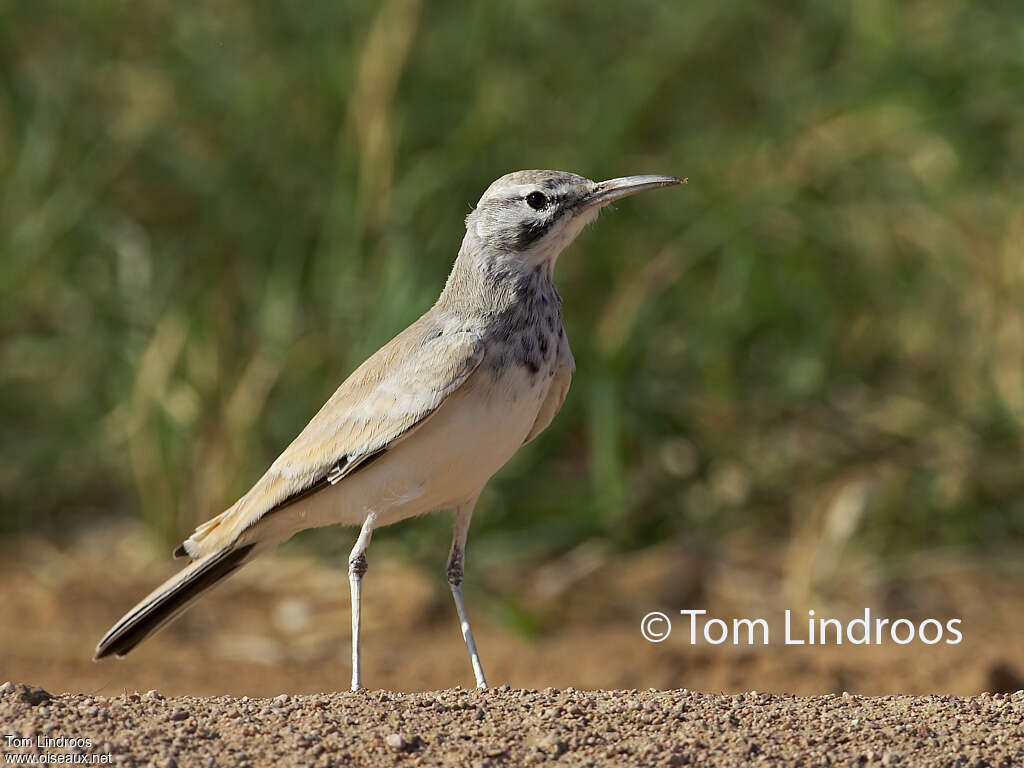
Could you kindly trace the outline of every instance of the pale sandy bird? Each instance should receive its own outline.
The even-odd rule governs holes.
[[[681,183],[676,177],[645,175],[595,182],[568,172],[533,170],[509,173],[490,185],[466,220],[466,234],[446,285],[434,306],[353,372],[254,486],[230,508],[202,525],[174,552],[193,561],[132,608],[99,642],[94,658],[127,654],[142,640],[182,612],[193,600],[257,555],[308,528],[336,524],[362,526],[349,558],[352,624],[352,689],[360,688],[360,583],[367,569],[365,553],[375,528],[435,510],[454,508],[454,532],[446,570],[478,688],[487,688],[461,592],[467,532],[477,499],[488,480],[523,446],[549,425],[565,399],[575,366],[561,318],[561,301],[551,279],[557,257],[606,204],[635,192]]]

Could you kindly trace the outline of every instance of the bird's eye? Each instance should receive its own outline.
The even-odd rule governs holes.
[[[548,201],[545,195],[537,190],[528,194],[525,199],[528,205],[535,210],[540,210],[545,207]]]

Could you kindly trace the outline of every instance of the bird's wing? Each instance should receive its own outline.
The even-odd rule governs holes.
[[[542,404],[534,423],[530,431],[524,441],[524,445],[532,440],[549,426],[565,401],[575,369],[575,363],[564,332],[559,347],[559,364],[555,371],[547,396]]]
[[[349,376],[252,489],[222,514],[201,525],[174,554],[196,557],[224,546],[267,513],[279,509],[338,482],[400,441],[428,419],[452,392],[458,390],[484,358],[484,345],[479,332],[461,327],[446,329],[442,321],[427,314],[382,348]]]

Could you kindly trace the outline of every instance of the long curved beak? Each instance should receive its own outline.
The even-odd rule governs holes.
[[[582,207],[586,208],[605,205],[613,201],[643,191],[668,186],[688,183],[688,179],[681,179],[676,177],[659,175],[637,175],[612,179],[600,182],[596,186],[593,192],[581,201]]]

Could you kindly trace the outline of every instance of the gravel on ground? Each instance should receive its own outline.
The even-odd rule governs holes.
[[[80,765],[85,759],[126,766],[468,766],[490,768],[548,763],[566,766],[709,766],[766,765],[819,766],[1024,766],[1024,691],[1009,694],[868,697],[848,694],[808,697],[756,693],[722,695],[680,690],[543,690],[499,688],[486,691],[456,689],[408,694],[380,690],[269,698],[166,698],[156,691],[111,696],[53,695],[31,685],[6,683],[0,687],[0,752],[39,755],[76,754]]]

